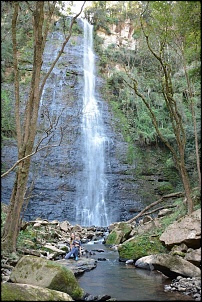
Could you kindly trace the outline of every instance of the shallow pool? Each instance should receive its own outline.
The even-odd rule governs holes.
[[[164,284],[169,284],[171,280],[167,279],[160,273],[156,271],[149,271],[135,268],[135,266],[130,264],[126,264],[123,262],[119,262],[118,252],[113,250],[101,243],[94,244],[83,244],[84,249],[92,253],[96,254],[88,256],[97,260],[97,268],[85,273],[82,276],[76,277],[81,287],[88,293],[94,296],[99,295],[109,295],[119,301],[172,301],[176,300],[181,301],[188,300],[192,301],[194,300],[190,297],[180,293],[164,292]],[[105,252],[98,252],[99,249],[103,249]],[[105,261],[97,259],[105,259]]]

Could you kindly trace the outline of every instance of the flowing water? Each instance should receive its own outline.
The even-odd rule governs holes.
[[[162,274],[156,271],[149,271],[135,268],[133,264],[126,264],[123,262],[119,262],[118,252],[113,250],[101,243],[95,244],[83,244],[84,249],[96,254],[89,257],[97,260],[97,267],[90,271],[84,273],[82,276],[76,277],[81,287],[88,293],[94,296],[101,295],[109,295],[119,301],[183,301],[188,300],[193,301],[193,299],[180,293],[164,292],[164,285],[169,283],[168,279],[162,276]],[[104,252],[96,252],[100,249],[104,250]]]
[[[108,226],[110,222],[109,222],[107,210],[105,202],[105,195],[107,188],[107,180],[105,174],[105,146],[107,146],[107,138],[105,135],[102,117],[98,102],[95,96],[95,76],[94,72],[95,62],[95,56],[93,50],[93,26],[84,20],[84,57],[83,61],[84,71],[84,88],[82,120],[82,140],[84,144],[82,152],[83,168],[82,179],[77,188],[78,196],[81,196],[79,200],[76,215],[76,221],[84,226],[96,225],[97,226]]]
[[[52,73],[44,89],[41,104],[40,119],[46,129],[48,128],[49,116],[56,117],[62,112],[61,121],[64,127],[63,145],[59,148],[45,149],[32,158],[35,170],[33,170],[31,175],[34,180],[34,190],[24,219],[31,220],[39,217],[51,220],[56,219],[60,221],[66,220],[83,225],[108,226],[115,216],[114,212],[110,216],[109,212],[118,211],[118,204],[122,202],[119,198],[121,187],[117,188],[118,182],[116,177],[114,181],[114,190],[112,190],[113,204],[117,203],[110,211],[106,204],[106,193],[108,185],[105,173],[106,155],[106,148],[108,148],[108,138],[105,134],[100,106],[95,96],[95,57],[93,51],[92,33],[93,27],[84,20],[84,57],[83,61],[85,86],[82,94],[83,85],[79,84],[79,74],[82,74],[81,65],[79,60],[81,51],[82,39],[79,47],[73,43],[67,46],[58,64]],[[127,301],[153,301],[186,300],[187,296],[164,292],[163,285],[166,281],[156,272],[150,272],[145,270],[135,269],[133,265],[128,265],[118,261],[118,252],[111,250],[101,243],[92,245],[83,245],[87,250],[103,248],[105,253],[96,253],[92,258],[106,258],[106,262],[98,260],[96,269],[85,273],[78,278],[81,287],[87,292],[93,295],[103,295],[107,294],[118,300]],[[82,154],[77,155],[77,145],[69,144],[74,140],[73,132],[76,127],[74,122],[70,129],[64,122],[72,117],[77,117],[77,111],[74,115],[75,104],[79,108],[76,101],[83,93],[83,105],[81,125],[82,131],[82,139],[75,134],[79,144],[85,141],[82,150]],[[45,53],[43,71],[48,70],[52,61],[56,57],[60,44],[64,38],[62,33],[56,29],[48,42]],[[69,82],[71,78],[74,83],[74,72],[78,74],[78,82],[75,89],[80,91],[74,95],[69,93],[70,87]],[[82,174],[71,174],[71,161],[73,170],[80,171],[80,165],[76,166],[81,155],[83,158]],[[4,184],[4,193],[2,200],[6,201],[11,191],[10,185]],[[59,136],[57,131],[52,139],[54,144],[59,141]],[[43,108],[47,108],[47,116],[43,116]],[[113,175],[120,175],[119,167]],[[72,77],[67,76],[68,72],[74,71]],[[73,182],[76,177],[77,186]],[[74,213],[74,203],[76,207],[76,213]],[[76,51],[78,56],[75,64]],[[134,195],[131,199],[134,205]],[[10,152],[10,147],[5,151]],[[69,99],[73,100],[71,105]],[[65,126],[68,130],[65,133]],[[118,167],[115,161],[114,166]],[[9,178],[4,178],[4,182]],[[122,176],[126,177],[126,173]]]

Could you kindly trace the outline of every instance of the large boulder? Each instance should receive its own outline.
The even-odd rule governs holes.
[[[199,209],[195,211],[190,215],[188,215],[175,222],[167,227],[160,237],[160,239],[164,244],[170,248],[177,244],[185,243],[188,247],[193,248],[195,249],[200,248],[201,232],[201,209]]]
[[[170,278],[175,278],[179,275],[183,277],[200,277],[201,275],[201,270],[197,267],[188,261],[177,255],[165,254],[154,254],[156,255],[151,255],[143,257],[139,259],[135,262],[135,267],[150,270],[157,270],[161,271],[164,275]]]
[[[70,295],[66,293],[48,289],[49,288],[45,288],[33,285],[27,284],[23,284],[4,282],[1,286],[1,300],[4,301],[74,301]]]
[[[89,258],[84,257],[80,257],[78,261],[73,260],[75,259],[70,259],[66,260],[66,259],[57,260],[57,263],[59,263],[64,266],[68,269],[72,271],[76,277],[77,276],[82,274],[86,271],[89,271],[95,268],[96,268],[97,264],[97,260]]]
[[[21,258],[16,265],[12,271],[10,278],[11,281],[15,283],[28,284],[34,285],[59,291],[64,292],[70,295],[74,299],[79,299],[84,295],[84,291],[79,285],[77,280],[72,271],[63,266],[58,263],[39,257],[27,255]]]
[[[157,236],[152,237],[148,235],[146,236],[137,235],[127,240],[118,246],[119,260],[121,261],[125,261],[129,259],[133,259],[135,261],[139,258],[149,255],[154,254],[161,253],[165,253],[168,251],[167,250]]]
[[[107,237],[106,240],[106,244],[119,244],[123,242],[129,238],[129,235],[132,229],[131,224],[124,222],[119,222],[121,223],[116,223],[115,227],[113,229]]]

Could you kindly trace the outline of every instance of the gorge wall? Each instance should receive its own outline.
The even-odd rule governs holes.
[[[24,213],[24,220],[32,220],[38,217],[50,220],[68,221],[72,224],[80,223],[75,220],[78,195],[77,188],[82,181],[82,168],[83,170],[81,135],[81,116],[84,84],[83,63],[83,43],[82,22],[77,20],[82,33],[72,36],[45,86],[41,102],[41,107],[39,116],[38,135],[36,141],[42,137],[49,126],[51,121],[60,116],[57,127],[52,136],[50,143],[55,145],[59,143],[61,135],[60,128],[62,126],[62,142],[60,146],[44,149],[32,157],[27,196],[29,203]],[[103,118],[106,135],[108,139],[105,148],[105,171],[108,183],[105,201],[109,212],[110,222],[123,221],[130,219],[150,202],[158,198],[156,187],[163,177],[156,167],[155,159],[150,156],[150,150],[141,150],[148,161],[145,165],[145,169],[141,172],[144,177],[139,180],[136,171],[138,164],[138,160],[132,164],[127,163],[127,155],[128,147],[121,134],[115,126],[119,122],[115,118],[108,102],[101,97],[100,89],[103,84],[102,77],[96,76],[96,96]],[[54,31],[50,34],[45,51],[42,70],[47,71],[53,59],[56,55],[63,41],[63,35],[59,23],[56,23]],[[16,144],[14,140],[9,140],[2,149],[2,161],[8,169],[16,159]],[[15,173],[11,173],[2,180],[1,192],[2,202],[9,203]],[[154,161],[153,172],[147,173],[148,163]],[[135,211],[130,212],[131,208]],[[49,138],[44,141],[48,142]]]

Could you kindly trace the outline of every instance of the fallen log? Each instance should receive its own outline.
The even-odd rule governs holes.
[[[154,206],[160,203],[161,201],[162,203],[165,199],[174,198],[172,197],[176,198],[185,196],[185,193],[183,192],[175,192],[177,193],[173,193],[162,196],[160,199],[152,203],[143,209],[138,215],[127,221],[128,223],[132,223],[134,221],[138,218],[144,215],[146,215],[145,212]]]

